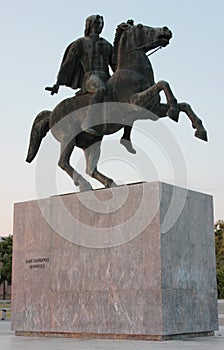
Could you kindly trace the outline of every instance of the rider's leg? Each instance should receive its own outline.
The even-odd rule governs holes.
[[[131,140],[131,136],[132,126],[127,125],[125,126],[124,127],[124,132],[122,138],[121,137],[120,142],[128,151],[129,152],[135,154],[136,154],[136,150],[133,148]]]
[[[96,133],[94,126],[99,124],[103,121],[103,117],[101,108],[97,108],[100,106],[95,106],[98,104],[102,102],[106,91],[106,86],[104,82],[100,79],[100,77],[95,74],[92,74],[87,78],[86,83],[86,90],[93,94],[90,98],[90,104],[88,110],[87,116],[83,122],[81,126],[82,130],[90,134],[95,135]]]

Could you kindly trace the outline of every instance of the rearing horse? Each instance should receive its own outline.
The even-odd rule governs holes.
[[[178,123],[179,112],[185,112],[192,123],[192,127],[196,129],[195,136],[207,142],[206,131],[203,126],[202,122],[193,111],[190,105],[186,103],[178,103],[166,81],[155,82],[151,64],[146,54],[149,50],[168,45],[172,35],[171,31],[166,27],[160,28],[154,28],[140,24],[133,26],[122,23],[117,29],[115,44],[115,49],[117,53],[117,67],[115,73],[107,82],[107,88],[104,103],[91,106],[94,110],[96,117],[92,124],[96,131],[96,135],[90,135],[81,130],[81,125],[86,115],[89,102],[90,94],[80,95],[65,99],[56,106],[53,111],[41,111],[34,121],[31,132],[29,148],[26,161],[31,162],[36,155],[43,138],[51,128],[53,136],[61,143],[61,152],[58,164],[73,180],[76,186],[79,186],[80,191],[92,189],[91,185],[70,165],[70,157],[75,146],[84,149],[86,161],[86,173],[99,181],[106,187],[116,186],[115,182],[98,171],[97,166],[100,155],[100,148],[103,137],[124,128],[124,133],[120,142],[131,152],[135,153],[130,142],[130,134],[133,123],[139,119],[151,119],[155,120],[167,116]],[[159,94],[163,90],[165,94],[167,103],[161,103]]]

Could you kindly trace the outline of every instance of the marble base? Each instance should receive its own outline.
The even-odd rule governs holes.
[[[19,335],[59,336],[162,340],[185,336],[212,335],[218,328],[218,317],[213,226],[213,208],[211,196],[158,182],[141,183],[77,194],[71,194],[15,204],[14,214],[13,279],[12,302],[12,329]]]

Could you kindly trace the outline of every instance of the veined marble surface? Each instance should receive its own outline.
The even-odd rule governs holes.
[[[212,196],[158,182],[142,183],[78,194],[71,194],[15,204],[14,219],[12,326],[14,330],[28,332],[49,332],[93,334],[165,335],[210,332],[218,329],[217,295],[216,288]]]

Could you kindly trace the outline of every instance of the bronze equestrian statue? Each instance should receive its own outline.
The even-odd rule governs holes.
[[[178,123],[179,112],[184,112],[190,120],[195,131],[195,136],[207,142],[207,135],[201,120],[196,115],[189,104],[184,102],[178,103],[166,81],[155,83],[152,66],[146,54],[149,50],[167,46],[172,36],[171,31],[166,27],[154,28],[140,24],[136,25],[129,21],[129,23],[122,23],[117,27],[113,50],[115,55],[116,69],[113,75],[106,82],[106,90],[103,97],[103,103],[92,104],[92,93],[79,94],[70,98],[65,99],[56,106],[53,111],[43,111],[39,113],[34,121],[31,132],[29,149],[26,161],[31,162],[36,155],[43,138],[51,128],[53,136],[61,143],[61,152],[58,164],[73,180],[76,186],[79,186],[80,191],[92,189],[91,185],[70,165],[70,157],[75,146],[83,149],[86,160],[86,173],[99,181],[106,187],[116,186],[114,181],[98,171],[97,166],[100,155],[100,148],[103,136],[114,133],[123,128],[124,132],[121,142],[129,151],[133,151],[130,141],[130,132],[134,122],[140,119],[147,119],[156,120],[167,116]],[[89,121],[94,130],[93,134],[83,127],[83,122],[88,119],[89,105],[93,108],[93,114],[94,122]],[[167,103],[161,103],[159,94],[163,90],[165,94]]]

